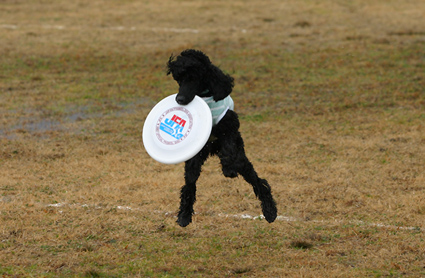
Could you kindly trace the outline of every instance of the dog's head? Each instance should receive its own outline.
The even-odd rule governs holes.
[[[178,57],[171,56],[167,64],[167,75],[172,74],[173,78],[179,85],[179,91],[176,97],[177,104],[185,105],[191,102],[196,95],[204,97],[213,96],[214,100],[217,101],[222,100],[230,94],[234,85],[233,81],[234,79],[229,75],[224,73],[216,66],[212,64],[210,60],[203,52],[197,50],[190,49],[183,51]]]

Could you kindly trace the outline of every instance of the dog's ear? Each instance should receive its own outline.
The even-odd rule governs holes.
[[[172,53],[171,56],[170,56],[168,61],[166,65],[167,69],[167,73],[166,71],[167,75],[168,75],[172,73],[173,64],[175,57]]]
[[[234,84],[234,78],[227,74],[223,72],[217,67],[213,65],[211,65],[211,74],[212,75],[208,76],[209,80],[209,90],[212,94],[214,100],[217,101],[221,100],[227,97],[232,91]]]

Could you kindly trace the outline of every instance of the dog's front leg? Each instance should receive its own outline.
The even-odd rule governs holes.
[[[187,183],[182,187],[181,192],[181,199],[177,222],[181,227],[185,227],[191,223],[192,222],[193,206],[196,200],[196,183],[191,183],[189,184]]]
[[[181,199],[177,222],[181,227],[185,227],[192,222],[193,206],[196,200],[196,182],[200,176],[201,170],[203,164],[207,158],[209,153],[208,151],[208,147],[204,147],[196,156],[189,160],[185,162],[185,184],[181,190]]]

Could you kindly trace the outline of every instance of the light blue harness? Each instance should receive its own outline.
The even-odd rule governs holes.
[[[221,120],[229,109],[232,110],[234,109],[234,103],[230,95],[228,96],[222,100],[218,101],[214,101],[213,97],[202,97],[202,98],[208,105],[212,113],[213,125],[214,126]]]

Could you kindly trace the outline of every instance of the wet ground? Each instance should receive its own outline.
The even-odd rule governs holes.
[[[23,134],[40,137],[48,137],[59,132],[65,132],[71,134],[78,134],[93,133],[95,123],[105,118],[121,118],[124,114],[127,118],[129,114],[139,114],[140,120],[144,120],[146,116],[146,111],[155,105],[155,102],[146,98],[140,98],[130,102],[123,102],[111,104],[109,101],[102,104],[80,106],[70,105],[64,109],[61,113],[52,113],[46,109],[36,109],[32,108],[21,110],[13,110],[5,112],[2,116],[2,125],[0,128],[0,138],[14,140],[18,138]]]

